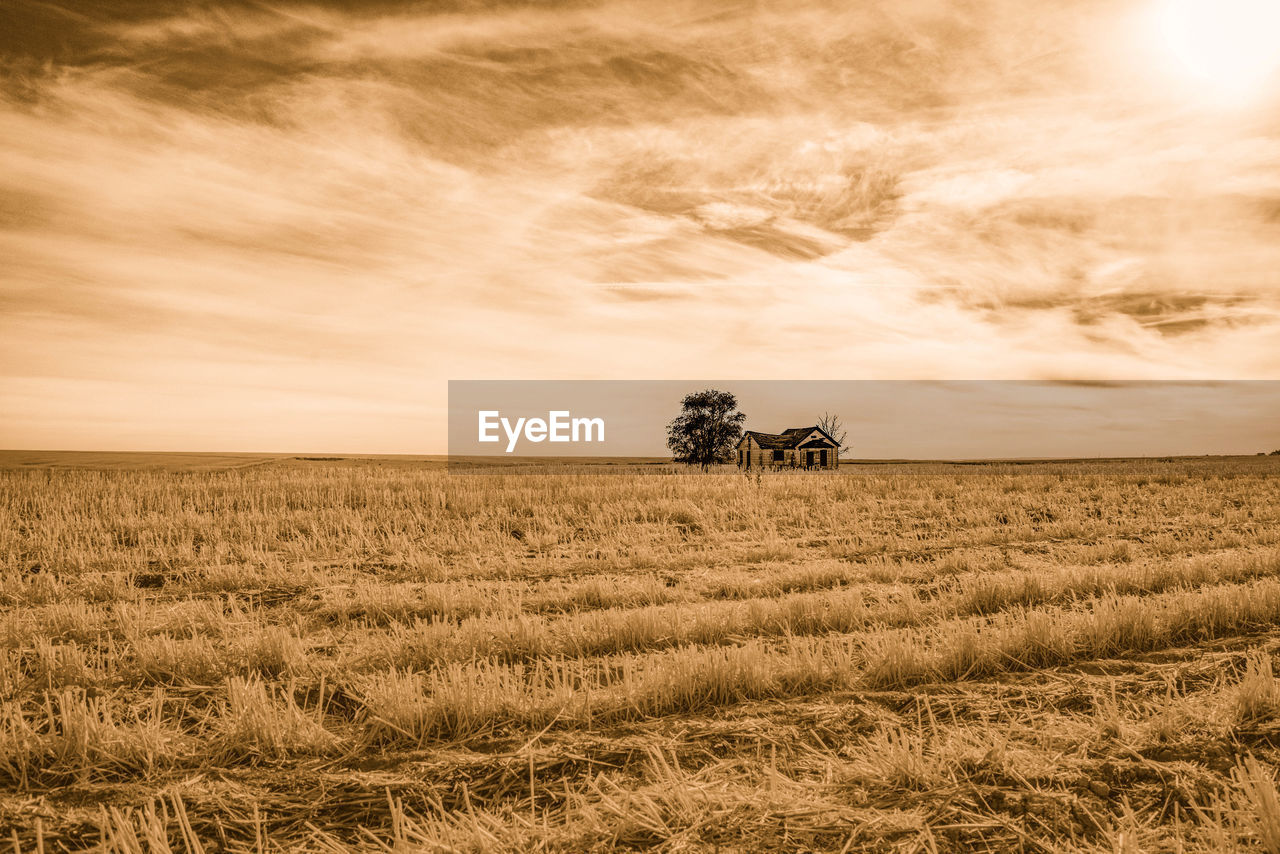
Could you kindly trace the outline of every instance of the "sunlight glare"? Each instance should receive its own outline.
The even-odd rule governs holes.
[[[1254,96],[1274,81],[1280,66],[1280,0],[1161,0],[1155,10],[1155,25],[1163,46],[1168,52],[1175,70],[1212,96],[1236,99]]]

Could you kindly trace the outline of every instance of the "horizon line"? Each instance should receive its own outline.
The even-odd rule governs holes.
[[[331,461],[365,459],[396,459],[434,461],[485,461],[530,463],[566,461],[608,461],[629,460],[676,463],[669,455],[623,454],[576,455],[500,455],[396,452],[328,451],[286,451],[89,449],[79,448],[0,448],[0,455],[33,454],[236,456],[269,459],[295,459],[303,461]],[[1064,462],[1223,458],[1251,458],[1277,455],[1273,450],[1249,453],[1209,452],[1197,453],[1155,453],[1136,455],[1105,455],[1075,456],[1063,455],[995,457],[989,456],[963,457],[841,457],[840,462],[852,465],[863,463],[933,463]]]

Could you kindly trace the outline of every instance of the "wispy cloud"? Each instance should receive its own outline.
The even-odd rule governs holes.
[[[203,4],[196,9],[130,0],[64,5],[18,0],[0,42],[5,79],[0,119],[0,406],[21,415],[0,425],[0,445],[25,446],[292,448],[430,451],[444,447],[443,386],[447,377],[723,377],[1262,378],[1280,373],[1280,138],[1262,103],[1215,110],[1144,71],[1136,4],[1100,2],[954,4],[931,0],[877,4],[680,2]]]

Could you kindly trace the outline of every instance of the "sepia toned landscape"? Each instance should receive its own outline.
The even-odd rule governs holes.
[[[1280,456],[1011,464],[846,464],[828,473],[728,474],[664,465],[619,471],[446,473],[440,461],[389,458],[193,457],[8,454],[0,478],[0,821],[17,850],[184,851],[1089,851],[1278,851],[1280,800],[1270,769],[1280,731],[1280,687],[1272,663],[1280,638]]]
[[[0,0],[0,852],[19,854],[505,854],[509,852],[1280,854],[1280,1],[1227,0]]]

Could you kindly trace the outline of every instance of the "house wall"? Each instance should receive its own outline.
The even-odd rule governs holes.
[[[763,449],[752,437],[745,437],[739,444],[739,450],[745,452],[745,456],[738,463],[740,467],[751,468],[768,467],[772,465],[772,451]]]
[[[748,459],[739,462],[740,467],[752,468],[765,467],[772,465],[771,459],[773,451],[767,451],[761,448],[757,442],[751,437],[744,437],[743,441],[739,443],[739,449],[746,452]]]
[[[815,467],[822,467],[826,469],[833,469],[838,467],[839,463],[839,447],[828,448],[826,467],[821,465],[820,449],[814,449],[820,452],[815,455]],[[802,465],[806,452],[803,448],[796,451],[798,464]],[[806,442],[816,436],[822,436],[816,431],[808,435],[804,441]]]
[[[838,449],[829,448],[827,452],[827,465],[822,468],[831,469],[838,467]],[[802,465],[808,449],[796,450],[798,464]],[[821,467],[821,449],[815,449],[815,467]]]
[[[744,437],[738,446],[738,451],[745,451],[749,458],[749,466],[741,456],[737,462],[738,466],[752,469],[764,468],[803,466],[804,452],[798,449],[790,449],[784,450],[784,460],[778,464],[773,461],[773,451],[769,449],[762,449],[752,437]],[[838,449],[830,449],[828,453],[828,464],[825,468],[832,469],[838,467]]]

